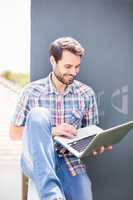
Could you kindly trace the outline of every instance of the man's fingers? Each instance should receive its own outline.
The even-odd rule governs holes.
[[[98,154],[97,151],[93,150],[92,153],[94,156]]]
[[[100,149],[96,149],[92,151],[92,153],[94,156],[98,154],[101,154],[105,151],[105,147],[103,146],[101,146]]]
[[[104,146],[101,146],[100,149],[96,149],[92,151],[92,153],[95,157],[95,155],[104,153],[105,150],[112,150],[112,145],[109,145],[109,146],[105,148]]]
[[[76,128],[70,125],[66,126],[64,126],[63,130],[66,132],[68,132],[74,135],[75,137],[77,135],[77,131]]]
[[[52,128],[52,134],[53,138],[55,136],[62,136],[72,139],[76,136],[77,136],[77,131],[75,127],[69,124],[65,123],[62,124]]]
[[[101,154],[105,151],[105,147],[103,146],[102,145],[99,151],[100,155]]]
[[[69,139],[73,139],[75,136],[75,135],[68,131],[63,131],[62,134],[63,136],[69,138]]]
[[[113,146],[112,148],[112,145],[111,145],[107,147],[107,150],[112,150]]]

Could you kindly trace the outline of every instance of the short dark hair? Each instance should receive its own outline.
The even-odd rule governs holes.
[[[59,38],[54,41],[50,44],[49,51],[50,56],[53,56],[56,62],[57,62],[61,59],[63,50],[67,50],[74,54],[80,56],[81,58],[84,54],[85,49],[84,51],[84,49],[78,41],[70,37],[62,37],[60,38]]]

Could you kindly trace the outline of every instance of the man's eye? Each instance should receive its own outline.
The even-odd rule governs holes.
[[[74,68],[78,69],[80,68],[80,67],[79,65]]]
[[[70,69],[72,67],[68,65],[64,66],[68,69]]]

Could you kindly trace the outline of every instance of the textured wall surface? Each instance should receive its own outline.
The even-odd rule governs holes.
[[[132,89],[133,81],[132,77],[133,71],[133,1],[123,0],[92,0],[70,0],[72,1],[58,0],[54,1],[50,0],[32,0],[32,7],[31,12],[32,16],[31,51],[31,79],[34,80],[41,78],[47,75],[51,69],[49,62],[48,51],[48,46],[51,41],[60,36],[71,36],[79,40],[86,49],[86,54],[82,62],[81,68],[81,72],[79,79],[92,86],[96,93],[98,102],[100,121],[100,126],[104,128],[109,128],[111,127],[133,119],[133,108],[132,110],[133,94]],[[133,184],[133,144],[133,131],[130,131],[129,135],[120,143],[113,148],[112,152],[106,152],[104,155],[86,160],[88,172],[93,182],[94,200],[133,200],[133,192],[132,188]]]

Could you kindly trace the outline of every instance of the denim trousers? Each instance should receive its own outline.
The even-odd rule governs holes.
[[[26,123],[23,135],[23,150],[21,160],[21,165],[23,173],[29,178],[28,200],[54,200],[58,199],[65,200],[92,200],[91,182],[86,172],[82,172],[73,177],[69,171],[63,158],[56,153],[54,149],[54,145],[51,133],[51,120],[49,111],[46,109],[41,107],[37,107],[32,109],[29,113],[27,117]]]

